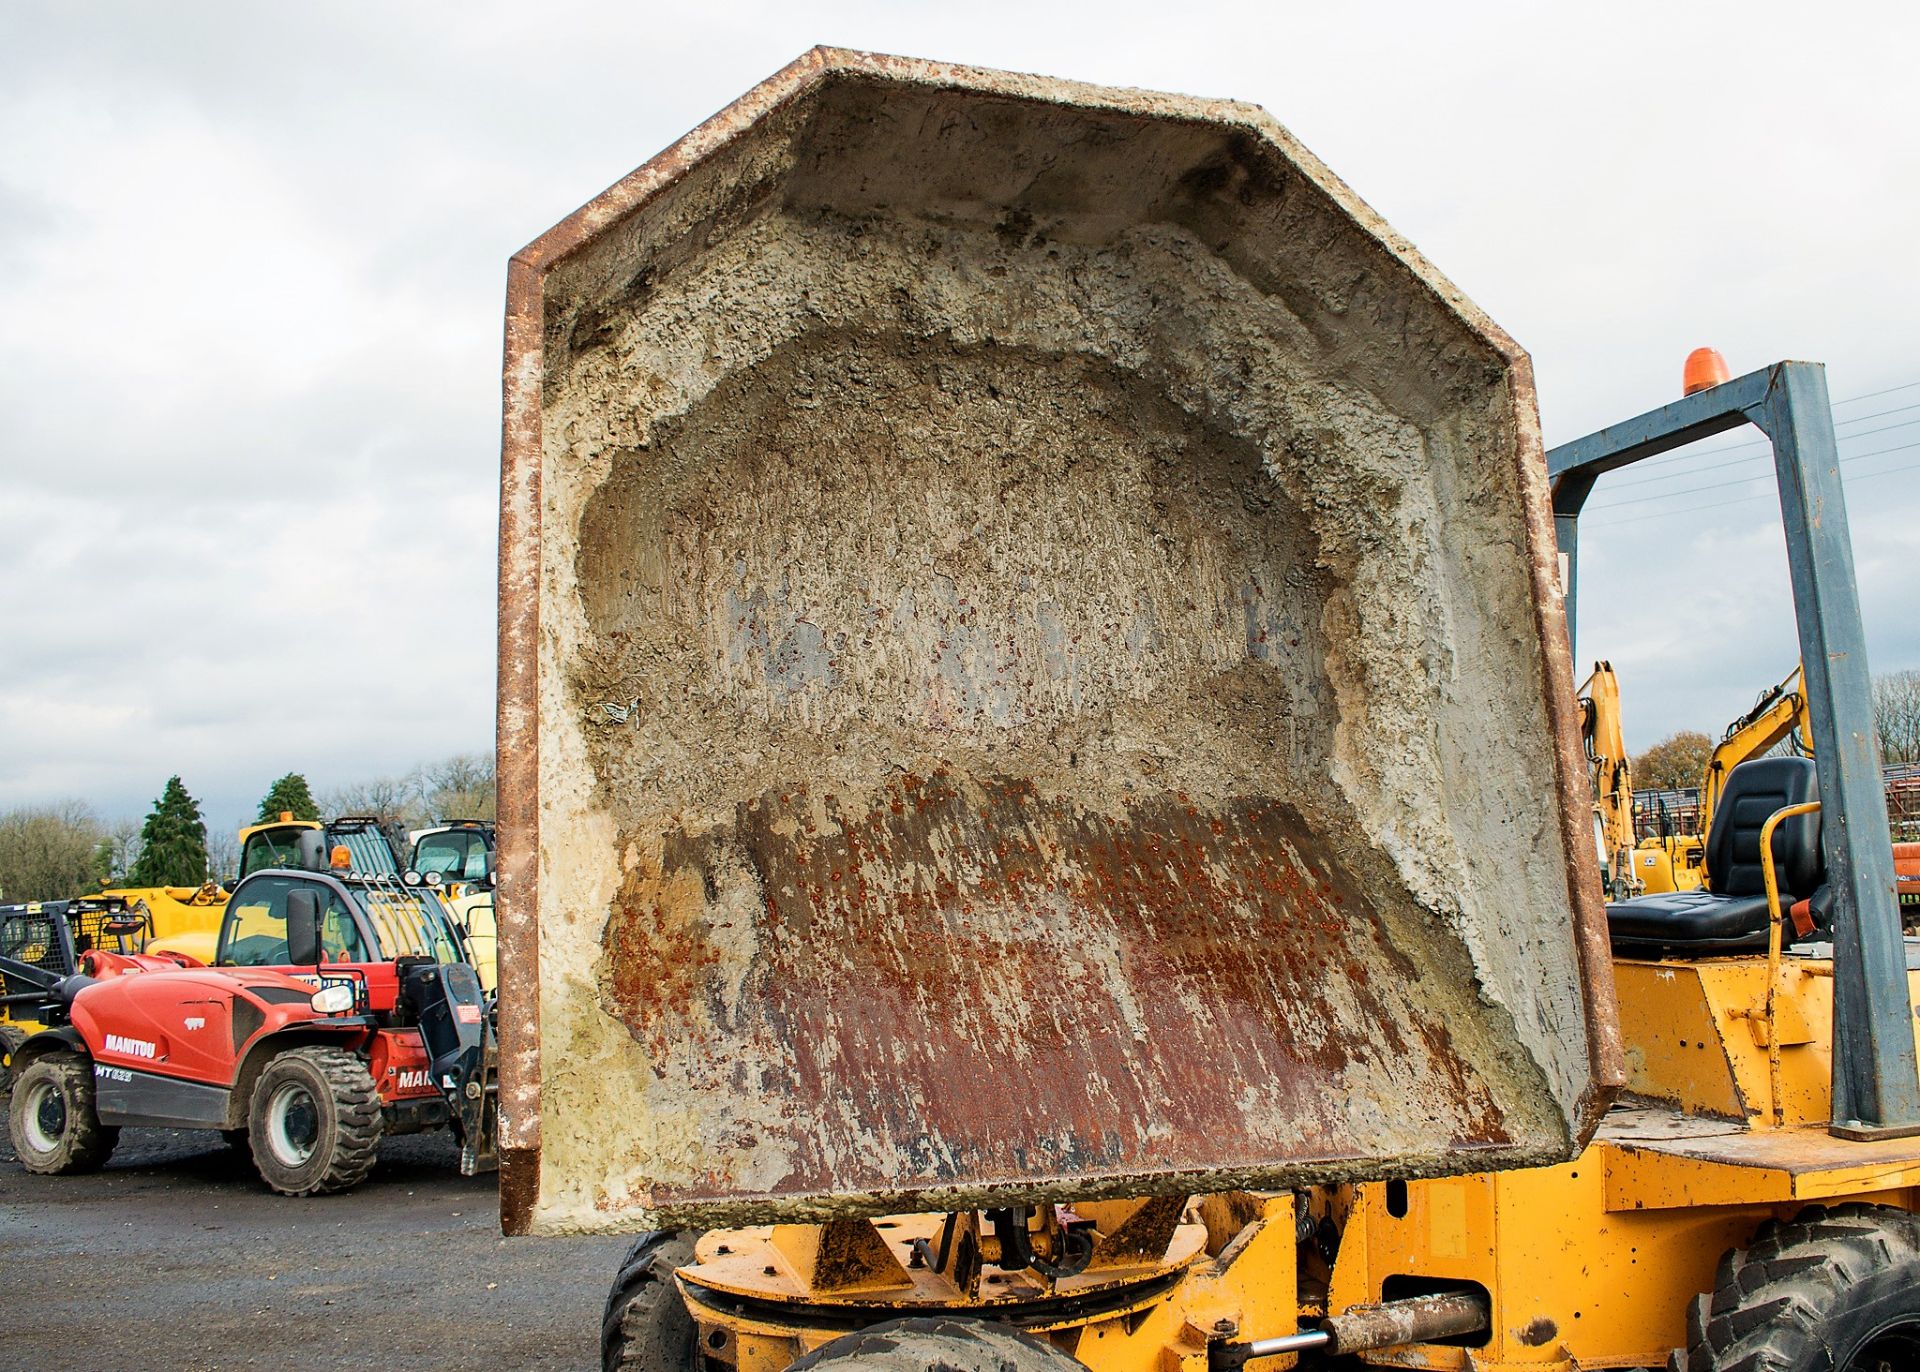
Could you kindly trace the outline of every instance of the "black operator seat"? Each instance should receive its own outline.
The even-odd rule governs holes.
[[[1703,890],[1648,895],[1606,906],[1613,951],[1632,957],[1698,957],[1764,951],[1768,945],[1768,911],[1760,853],[1760,832],[1767,819],[1782,808],[1819,799],[1816,765],[1811,758],[1761,758],[1740,764],[1729,773],[1706,842],[1707,887]],[[1772,846],[1782,909],[1807,899],[1817,928],[1830,926],[1831,895],[1827,883],[1821,839],[1821,815],[1817,812],[1785,819],[1775,829]],[[1790,926],[1783,934],[1789,943],[1796,938]]]

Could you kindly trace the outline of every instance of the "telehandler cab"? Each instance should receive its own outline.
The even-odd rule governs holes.
[[[117,953],[98,947],[81,954],[74,974],[0,955],[0,968],[33,1019],[46,1026],[12,1049],[9,1123],[23,1166],[40,1173],[81,1172],[103,1165],[124,1125],[216,1130],[248,1151],[266,1184],[287,1195],[317,1194],[350,1188],[368,1174],[382,1136],[452,1126],[461,1141],[464,1174],[493,1165],[495,1123],[491,1003],[437,892],[381,874],[332,869],[321,831],[309,829],[298,840],[299,866],[257,871],[240,881],[225,909],[215,957],[205,965],[181,953]]]
[[[333,847],[347,847],[352,870],[383,875],[397,874],[403,870],[400,855],[405,835],[393,822],[375,815],[342,815],[330,820],[300,820],[284,810],[275,819],[244,827],[239,831],[240,855],[237,880],[260,870],[297,864],[303,835],[321,833],[330,852]]]
[[[496,992],[496,932],[493,886],[495,843],[495,824],[488,820],[456,819],[411,833],[407,869],[409,881],[417,880],[439,890],[455,923],[460,927],[472,962],[488,995]]]
[[[276,819],[244,827],[238,833],[240,852],[237,874],[208,881],[197,887],[107,887],[91,897],[52,904],[65,908],[79,954],[97,946],[120,952],[178,953],[203,963],[214,957],[229,891],[222,884],[234,885],[254,872],[298,864],[302,834],[321,834],[329,852],[338,847],[347,849],[351,870],[396,876],[400,870],[391,824],[375,816],[342,816],[327,822],[300,820],[283,811]],[[109,921],[114,927],[110,933],[101,927]],[[0,1025],[0,1041],[6,1037],[6,1027]]]

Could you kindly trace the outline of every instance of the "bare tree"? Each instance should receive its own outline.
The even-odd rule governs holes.
[[[62,899],[97,890],[102,844],[106,833],[95,815],[83,802],[72,800],[46,807],[23,807],[0,814],[0,897],[10,901]]]
[[[495,814],[494,787],[495,762],[491,752],[458,754],[416,767],[408,775],[379,777],[324,791],[320,798],[323,811],[334,816],[350,814],[377,815],[407,827],[452,819],[492,819]]]
[[[1909,669],[1880,675],[1874,679],[1872,689],[1876,729],[1879,736],[1883,762],[1887,764],[1920,762],[1920,670]]]
[[[116,882],[124,881],[133,869],[139,857],[142,826],[140,819],[124,816],[106,826],[99,848],[99,860],[100,874]]]
[[[228,825],[219,827],[209,826],[207,845],[210,873],[214,879],[231,885],[238,873],[240,861],[240,848],[237,826]]]
[[[417,772],[418,788],[430,817],[440,821],[455,819],[491,819],[495,817],[495,763],[492,753],[457,754],[423,767]]]
[[[416,824],[424,818],[424,811],[415,778],[389,776],[370,779],[323,792],[321,808],[329,815],[372,815],[392,820],[404,826]]]

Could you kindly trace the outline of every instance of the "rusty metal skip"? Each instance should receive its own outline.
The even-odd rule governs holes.
[[[821,48],[775,75],[524,249],[509,268],[501,551],[500,864],[503,1223],[511,1233],[642,1232],[614,1290],[606,1366],[648,1366],[646,1348],[745,1372],[775,1372],[851,1328],[981,1314],[1022,1330],[1021,1357],[1072,1356],[1097,1372],[1165,1372],[1484,1330],[1488,1307],[1474,1291],[1422,1289],[1327,1309],[1303,1243],[1356,1179],[1436,1177],[1573,1158],[1624,1077],[1531,370],[1525,353],[1268,115],[1255,107]]]
[[[775,76],[518,254],[510,273],[502,569],[500,906],[506,1223],[514,1230],[583,1231],[733,1220],[793,1220],[1448,1171],[1564,1158],[1587,1136],[1621,1074],[1531,377],[1523,352],[1258,108],[823,49]]]

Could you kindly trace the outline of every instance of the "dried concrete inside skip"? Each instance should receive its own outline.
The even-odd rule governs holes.
[[[1530,372],[1524,353],[1268,116],[1252,107],[819,49],[772,78],[520,253],[510,283],[502,573],[504,1207],[510,1228],[544,1233],[849,1214],[970,1203],[1443,1172],[1565,1156],[1589,1128],[1616,1054],[1577,747]]]

